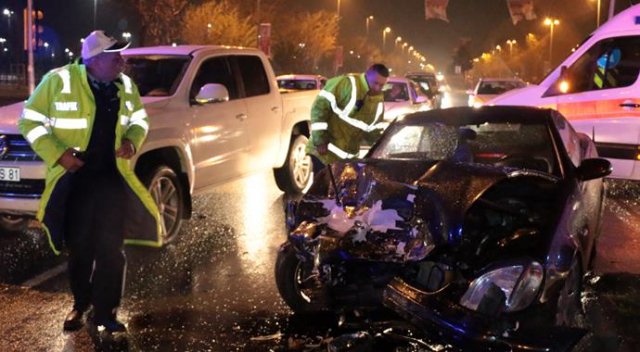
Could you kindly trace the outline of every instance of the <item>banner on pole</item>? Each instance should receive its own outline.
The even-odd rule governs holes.
[[[258,48],[266,54],[270,59],[271,55],[271,41],[270,43],[271,35],[271,23],[260,23],[258,30]]]
[[[425,0],[425,17],[427,20],[432,19],[437,19],[449,22],[447,15],[447,8],[449,0]]]
[[[537,17],[534,11],[534,0],[507,0],[508,9],[513,23],[515,25],[522,20],[533,20],[537,18]]]

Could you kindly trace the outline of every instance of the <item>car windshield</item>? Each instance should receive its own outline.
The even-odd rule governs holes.
[[[442,122],[432,122],[421,124],[409,124],[401,123],[391,126],[368,156],[375,159],[394,159],[427,160],[435,161],[446,160],[471,163],[494,164],[514,156],[528,156],[533,160],[527,167],[547,172],[551,172],[556,164],[550,135],[547,126],[541,123],[535,124],[500,121],[502,122],[487,122],[478,124],[460,125],[447,124]],[[518,166],[504,163],[504,166]]]
[[[138,87],[141,96],[169,96],[173,95],[190,60],[188,56],[148,55],[146,56],[128,56],[124,59],[126,63],[124,72],[133,79]]]
[[[521,81],[482,81],[479,87],[477,94],[500,94],[513,89],[524,87],[525,83]]]
[[[315,80],[309,79],[310,80],[304,79],[278,79],[278,84],[279,88],[287,89],[300,90],[310,90],[317,89],[317,85]]]

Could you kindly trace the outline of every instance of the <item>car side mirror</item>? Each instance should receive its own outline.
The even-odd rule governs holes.
[[[215,83],[209,83],[202,86],[198,94],[196,95],[195,100],[198,104],[205,104],[214,103],[225,102],[229,100],[229,94],[227,89],[224,85]]]
[[[422,96],[417,96],[416,101],[415,99],[416,104],[420,104],[425,103],[429,101],[429,98],[421,95]]]
[[[560,73],[558,77],[542,96],[543,97],[560,95],[570,93],[571,89],[571,72],[566,65],[560,66]]]
[[[607,176],[612,173],[612,167],[611,163],[607,160],[602,158],[591,158],[583,160],[576,170],[578,179],[584,181],[590,180]]]

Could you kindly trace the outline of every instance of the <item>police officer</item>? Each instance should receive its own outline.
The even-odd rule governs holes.
[[[386,82],[390,72],[383,64],[373,64],[364,74],[356,75],[341,75],[328,80],[325,86],[313,103],[311,114],[311,137],[306,148],[306,152],[311,155],[316,173],[327,164],[337,160],[352,158],[358,155],[361,146],[364,142],[373,143],[379,136],[382,129],[381,123],[384,111],[382,89]]]
[[[126,327],[116,316],[124,284],[125,259],[123,247],[125,237],[135,243],[160,246],[159,212],[152,198],[130,168],[129,161],[141,147],[148,131],[148,120],[136,86],[129,77],[122,73],[124,62],[120,54],[130,43],[118,41],[97,29],[85,37],[82,48],[82,63],[76,62],[53,70],[46,75],[27,102],[18,124],[21,132],[48,167],[38,218],[42,222],[54,253],[60,254],[63,243],[69,248],[68,271],[75,305],[65,319],[63,329],[69,331],[83,327],[85,313],[92,305],[94,326],[110,332],[126,332]]]

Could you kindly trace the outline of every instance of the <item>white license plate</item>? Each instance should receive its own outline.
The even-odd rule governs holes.
[[[20,180],[20,170],[19,168],[9,167],[0,167],[0,181],[6,181],[19,182]]]

